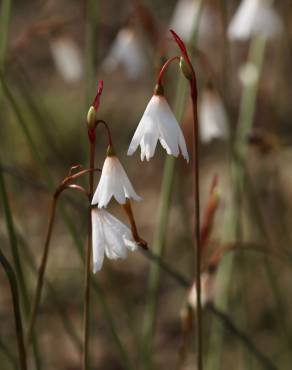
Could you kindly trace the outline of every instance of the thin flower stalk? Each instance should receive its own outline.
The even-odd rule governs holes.
[[[90,308],[90,267],[92,244],[92,228],[91,211],[91,207],[89,203],[88,210],[88,235],[86,255],[85,264],[85,278],[84,301],[84,311],[83,334],[83,343],[82,368],[83,370],[87,370],[88,366],[89,348],[88,350],[89,342],[89,330]],[[91,139],[89,134],[89,168],[94,170],[95,156],[95,151],[96,139],[94,134]],[[90,203],[93,195],[94,186],[94,182],[93,171],[89,172],[89,187],[88,191]]]
[[[65,189],[72,188],[81,191],[82,193],[86,193],[84,189],[78,185],[72,184],[68,184],[73,180],[91,171],[87,170],[83,170],[77,173],[72,174],[72,170],[76,168],[74,165],[70,170],[69,174],[62,182],[58,187],[55,192],[52,198],[51,207],[49,217],[49,223],[46,237],[44,247],[41,263],[39,269],[36,290],[33,303],[31,316],[28,329],[27,338],[27,346],[29,346],[32,337],[33,331],[41,298],[42,288],[43,290],[44,279],[49,253],[50,244],[55,220],[56,210],[58,200],[60,195]],[[95,170],[93,168],[92,172]]]
[[[3,174],[0,168],[0,193],[2,200],[3,204],[8,235],[9,235],[11,249],[15,270],[16,275],[19,282],[19,286],[22,306],[24,314],[26,319],[29,318],[30,310],[30,306],[28,289],[24,277],[23,269],[22,267],[18,245],[18,241],[16,233],[15,228],[12,211],[11,210]],[[41,369],[39,350],[37,341],[35,335],[33,338],[33,348],[35,364],[37,370]]]
[[[197,85],[195,72],[191,62],[186,48],[183,42],[175,32],[172,29],[171,32],[182,53],[181,65],[182,71],[187,79],[189,80],[190,92],[192,102],[193,116],[193,161],[194,205],[195,223],[194,228],[195,246],[196,258],[195,262],[196,266],[196,271],[195,275],[197,294],[197,308],[196,312],[197,318],[196,326],[197,342],[197,366],[198,370],[203,370],[203,351],[202,328],[202,319],[201,296],[201,263],[200,228],[200,201],[199,178],[199,140],[197,108]]]
[[[236,131],[235,138],[232,148],[232,156],[231,171],[233,186],[233,193],[232,206],[229,213],[224,237],[225,241],[236,241],[240,235],[240,215],[241,193],[244,185],[245,173],[244,169],[247,156],[246,136],[251,130],[253,123],[259,84],[259,79],[262,67],[266,43],[266,39],[258,36],[252,39],[250,46],[248,60],[254,64],[258,71],[258,77],[253,84],[244,86],[240,104],[239,120]],[[215,304],[222,310],[226,310],[228,305],[228,296],[230,280],[234,264],[234,256],[230,254],[222,263],[218,277],[218,286],[221,288],[216,292]],[[223,343],[223,331],[221,326],[215,321],[211,329],[214,334],[210,337],[209,346],[208,344],[210,354],[207,359],[206,370],[219,370]]]

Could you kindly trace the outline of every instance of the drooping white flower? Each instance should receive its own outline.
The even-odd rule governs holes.
[[[62,77],[66,82],[73,83],[78,81],[82,78],[83,72],[83,66],[81,54],[79,49],[76,43],[72,39],[68,37],[62,36],[63,37],[58,37],[51,40],[50,45],[51,50],[55,65],[58,71]]]
[[[231,22],[228,28],[228,37],[232,40],[246,40],[256,33],[268,38],[271,38],[280,34],[283,27],[281,18],[279,16],[267,0],[242,0],[240,5],[231,21]]]
[[[127,199],[133,199],[138,201],[143,199],[137,195],[125,171],[118,158],[114,155],[108,155],[106,158],[103,166],[100,180],[92,200],[92,205],[98,204],[98,208],[106,207],[113,196],[120,204],[125,204]]]
[[[118,33],[108,54],[103,63],[103,68],[109,73],[113,71],[120,65],[124,68],[126,74],[129,79],[137,79],[141,74],[146,66],[145,61],[145,56],[141,47],[136,33],[132,29],[128,28],[122,28]]]
[[[216,276],[214,273],[210,273],[206,271],[201,274],[201,306],[203,307],[208,303],[212,302],[214,298],[215,288],[215,280]],[[189,291],[188,300],[189,305],[195,310],[197,309],[197,293],[196,284],[194,283]]]
[[[182,39],[186,41],[189,41],[192,34],[193,28],[196,27],[196,21],[199,21],[198,30],[200,39],[211,36],[214,32],[214,19],[213,15],[210,11],[209,7],[204,4],[202,9],[201,14],[199,14],[200,8],[200,1],[194,0],[178,0],[176,4],[170,24],[169,28],[175,30],[177,34],[179,34]]]
[[[145,157],[148,162],[153,156],[156,148],[157,142],[159,140],[162,146],[167,152],[167,154],[177,157],[180,151],[185,159],[189,162],[189,158],[186,143],[181,129],[164,96],[160,95],[154,95],[149,102],[136,130],[133,137],[128,150],[128,155],[132,155],[140,144],[141,152],[141,160],[143,161]]]
[[[200,136],[203,143],[207,143],[215,139],[228,139],[229,135],[229,131],[228,126],[226,113],[222,102],[219,96],[214,89],[208,88],[204,91],[203,91],[199,107],[199,126]]]
[[[134,241],[130,229],[116,218],[106,211],[94,207],[91,212],[92,224],[92,236],[93,258],[93,272],[95,273],[101,269],[104,258],[104,253],[110,259],[126,258],[128,250],[133,251],[137,250],[137,245]]]

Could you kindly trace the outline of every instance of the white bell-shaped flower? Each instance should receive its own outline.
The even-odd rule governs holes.
[[[124,69],[126,74],[129,79],[137,79],[141,74],[145,68],[145,56],[141,47],[140,42],[136,33],[132,29],[128,28],[122,28],[118,33],[108,54],[103,63],[103,66],[106,71],[110,72],[114,71],[120,64]]]
[[[58,71],[64,80],[69,83],[73,83],[78,81],[82,78],[83,74],[83,63],[81,53],[78,46],[73,39],[64,36],[60,36],[51,40],[50,47],[52,54],[54,62]]]
[[[213,90],[213,89],[209,88],[203,91],[199,107],[199,127],[200,137],[203,143],[207,143],[215,139],[228,139],[229,135],[229,131],[225,109],[223,104],[218,94]]]
[[[118,158],[114,155],[108,155],[106,158],[103,166],[100,180],[92,200],[92,206],[97,204],[99,208],[106,207],[113,196],[120,204],[125,204],[127,199],[133,199],[137,201],[143,199],[137,195],[125,171]]]
[[[196,27],[196,23],[199,22],[198,27],[198,32],[199,40],[202,41],[214,35],[214,26],[218,29],[218,23],[208,5],[204,4],[201,10],[200,0],[178,0],[174,9],[172,17],[170,22],[169,29],[174,29],[179,36],[185,41],[189,41],[193,31],[194,27]]]
[[[189,158],[186,143],[181,129],[164,96],[160,95],[153,95],[147,106],[145,111],[140,121],[130,144],[128,151],[128,155],[132,155],[140,144],[141,151],[141,160],[143,161],[145,157],[148,162],[153,156],[156,148],[157,142],[159,140],[162,146],[167,152],[167,154],[177,157],[180,151],[185,159],[189,162]]]
[[[106,211],[94,207],[91,212],[92,224],[92,236],[93,258],[93,272],[95,273],[101,269],[104,258],[104,253],[110,259],[126,258],[128,250],[133,251],[137,250],[137,245],[134,241],[130,229],[116,218]]]
[[[233,18],[228,28],[228,36],[230,40],[247,40],[255,34],[259,34],[267,38],[271,38],[280,34],[283,28],[282,20],[267,0],[242,0],[240,5]]]

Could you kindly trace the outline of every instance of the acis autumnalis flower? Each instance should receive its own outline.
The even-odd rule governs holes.
[[[140,144],[141,152],[141,158],[142,162],[145,158],[148,162],[154,155],[158,139],[168,155],[178,156],[180,151],[185,159],[189,161],[188,151],[182,131],[163,94],[160,92],[154,94],[150,100],[136,130],[133,137],[128,150],[128,155],[132,155]],[[163,87],[159,86],[155,90]]]
[[[94,207],[91,212],[92,224],[92,237],[93,259],[93,272],[95,273],[101,269],[104,258],[104,253],[110,259],[126,258],[128,250],[133,251],[137,250],[137,245],[134,241],[130,229],[120,221],[105,210]]]
[[[106,207],[113,196],[119,204],[125,204],[127,199],[133,199],[137,201],[143,199],[139,196],[138,196],[133,187],[124,169],[116,155],[111,152],[109,153],[106,158],[103,166],[100,180],[92,200],[92,206],[97,204],[99,208]],[[110,152],[112,149],[110,148]]]

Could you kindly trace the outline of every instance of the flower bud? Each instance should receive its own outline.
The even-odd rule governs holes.
[[[180,58],[180,64],[179,62],[180,68],[181,70],[186,79],[191,80],[193,79],[193,74],[191,69],[189,65],[186,61],[184,57],[182,55]]]
[[[87,114],[87,123],[89,128],[93,129],[95,127],[96,117],[96,111],[94,107],[92,106],[90,106],[90,107]]]

